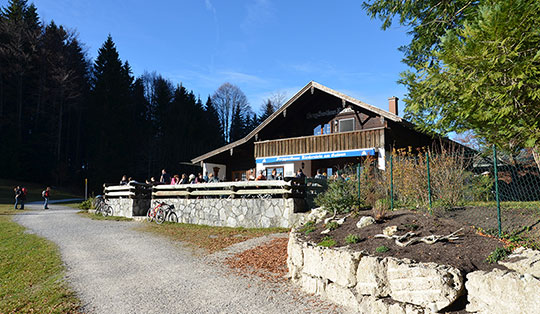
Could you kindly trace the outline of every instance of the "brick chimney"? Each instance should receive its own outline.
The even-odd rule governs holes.
[[[389,112],[394,113],[392,114],[398,115],[398,100],[400,99],[394,96],[390,98],[389,99]]]

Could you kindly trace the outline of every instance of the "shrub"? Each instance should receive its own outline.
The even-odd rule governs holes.
[[[337,243],[333,238],[329,236],[325,236],[322,240],[322,241],[318,243],[318,246],[327,247],[332,247],[336,245]]]
[[[323,193],[319,194],[315,200],[316,205],[323,207],[331,212],[338,213],[347,213],[363,205],[357,194],[357,185],[354,179],[347,180],[339,179],[329,180],[328,185],[328,189]]]
[[[330,230],[332,231],[337,229],[339,226],[340,225],[336,222],[330,222],[328,223],[327,223],[325,227]]]
[[[375,251],[378,253],[382,253],[386,252],[390,250],[389,248],[383,245],[384,246],[381,246],[377,247]]]
[[[508,256],[511,252],[511,250],[507,248],[502,247],[498,247],[486,258],[486,262],[490,263],[495,263],[503,259]]]
[[[346,243],[352,244],[359,243],[361,241],[361,237],[357,235],[351,234],[349,234],[345,239]]]
[[[387,213],[390,208],[390,200],[386,199],[380,199],[375,202],[375,203],[372,209],[374,219],[377,221],[382,221],[386,217]]]
[[[90,198],[80,203],[79,206],[80,209],[87,210],[93,208],[93,198]]]

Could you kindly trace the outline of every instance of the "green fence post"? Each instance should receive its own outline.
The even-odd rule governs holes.
[[[430,169],[429,154],[430,153],[426,152],[426,158],[427,170],[428,190],[429,206],[429,210],[431,214],[432,212],[432,194],[430,180]]]
[[[390,155],[390,195],[391,199],[390,200],[391,210],[395,209],[394,208],[394,199],[393,180],[393,157],[394,156]]]
[[[502,234],[501,221],[500,200],[499,198],[498,179],[497,158],[497,156],[496,146],[494,145],[493,144],[494,173],[495,186],[496,202],[497,206],[498,224],[499,238]]]
[[[360,163],[358,163],[357,166],[357,189],[358,199],[361,199],[360,186],[361,186],[360,181]]]

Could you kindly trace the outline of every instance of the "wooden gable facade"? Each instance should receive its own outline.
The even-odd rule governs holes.
[[[431,145],[434,139],[428,135],[415,130],[413,125],[393,113],[380,109],[338,92],[315,82],[309,82],[285,104],[244,138],[191,160],[195,163],[200,163],[206,172],[216,172],[221,180],[240,180],[244,178],[241,174],[251,169],[263,170],[270,169],[280,169],[285,176],[292,176],[299,167],[308,176],[313,176],[317,169],[339,168],[347,164],[360,162],[368,155],[377,157],[384,162],[385,152],[395,148],[414,147],[422,147]]]

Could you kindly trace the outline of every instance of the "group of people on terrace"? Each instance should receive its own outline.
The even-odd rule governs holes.
[[[182,175],[176,174],[172,176],[163,168],[159,181],[152,177],[148,180],[146,180],[146,184],[151,185],[161,185],[166,184],[173,185],[188,184],[211,183],[216,183],[221,181],[214,173],[207,173],[203,174],[199,172],[197,175],[193,174],[188,175],[184,172]],[[274,168],[268,176],[265,175],[266,171],[261,169],[255,177],[255,168],[248,171],[246,178],[247,181],[276,180],[283,180],[283,174],[278,172]],[[127,185],[131,183],[141,183],[125,175],[123,175],[119,185]],[[319,169],[314,177],[316,179],[327,179],[327,174]],[[303,171],[300,167],[295,174],[295,178],[300,179],[307,178]]]

